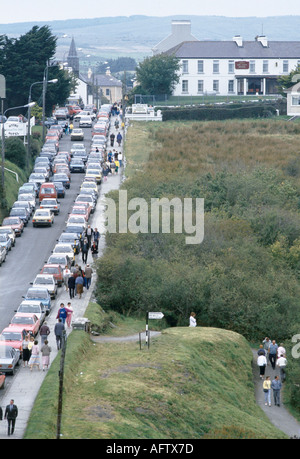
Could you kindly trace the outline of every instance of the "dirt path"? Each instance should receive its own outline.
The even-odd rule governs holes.
[[[253,355],[253,374],[255,390],[255,396],[257,403],[260,407],[266,414],[272,423],[274,425],[279,429],[285,433],[290,437],[296,437],[300,438],[300,424],[287,410],[282,403],[280,407],[275,406],[273,402],[273,394],[271,399],[272,407],[265,406],[263,389],[262,388],[262,381],[259,376],[259,369],[256,362],[257,360],[257,350],[252,349]],[[269,362],[266,371],[265,376],[270,376],[271,380],[274,379],[275,375],[279,375],[279,370],[277,369],[273,370]],[[282,393],[281,395],[281,401],[282,399]]]
[[[126,342],[139,341],[139,335],[137,332],[137,334],[126,336],[117,337],[107,336],[92,336],[91,339],[95,342],[111,343],[118,342]],[[150,339],[161,334],[161,332],[159,332],[151,331],[150,335]],[[145,333],[144,331],[141,335],[141,338],[144,343],[145,341]]]

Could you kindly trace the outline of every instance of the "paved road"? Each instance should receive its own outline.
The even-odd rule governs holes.
[[[22,295],[24,295],[37,274],[38,274],[50,255],[56,243],[56,241],[64,229],[68,214],[79,191],[80,185],[84,174],[72,174],[71,188],[66,191],[66,197],[59,200],[61,204],[61,210],[59,215],[55,217],[54,225],[50,228],[46,227],[33,228],[31,220],[28,224],[21,237],[17,239],[16,246],[9,253],[4,264],[0,267],[0,289],[1,293],[0,314],[0,331],[8,325],[17,308],[22,300]],[[71,145],[70,136],[65,136],[61,139],[60,146],[60,151],[70,151]],[[85,143],[89,148],[91,139],[91,129],[85,129]]]

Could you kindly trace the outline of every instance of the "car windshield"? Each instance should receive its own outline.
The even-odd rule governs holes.
[[[1,336],[1,340],[10,341],[22,341],[22,336],[21,332],[14,332],[4,331]]]
[[[3,220],[3,225],[12,225],[19,224],[19,220],[14,219],[10,218],[7,218]]]
[[[46,275],[46,273],[49,274],[59,274],[59,269],[56,267],[44,267],[43,271]]]
[[[12,318],[11,323],[16,324],[22,324],[27,325],[34,324],[34,321],[32,317],[24,317],[16,316],[18,317],[13,317],[13,320]]]
[[[56,246],[54,250],[55,253],[64,253],[72,251],[72,248],[71,247],[66,245],[67,246]]]
[[[53,280],[48,278],[38,277],[40,278],[36,278],[34,282],[36,284],[42,284],[46,285],[47,284],[51,284],[51,285],[53,284]]]
[[[46,210],[42,211],[44,210],[38,210],[35,212],[35,216],[45,216],[49,217],[50,213],[50,212]]]
[[[43,299],[48,298],[48,294],[46,289],[46,291],[42,290],[33,289],[28,291],[26,296],[29,298],[36,298]]]
[[[66,265],[66,261],[65,257],[53,256],[52,255],[49,259],[49,262],[56,264],[61,264],[62,262],[65,266]]]
[[[1,242],[5,242],[10,239],[7,238],[7,235],[5,234],[0,233],[0,240]]]
[[[21,208],[12,208],[10,214],[13,215],[25,215],[26,213],[25,208],[19,207]]]
[[[23,313],[35,313],[40,314],[41,312],[41,311],[40,307],[36,305],[32,305],[28,304],[29,305],[22,304],[24,305],[20,305],[19,309],[18,307],[18,312]]]
[[[9,346],[3,345],[1,346],[0,347],[0,357],[1,359],[6,358],[8,359],[12,358],[13,354],[13,353],[12,349]]]
[[[41,203],[41,205],[56,205],[56,201],[53,199],[48,199],[50,200],[44,199],[43,199]]]
[[[68,180],[68,178],[66,174],[55,174],[55,178],[57,179],[64,180]]]

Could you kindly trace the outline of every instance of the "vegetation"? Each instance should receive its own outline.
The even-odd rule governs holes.
[[[139,349],[138,343],[103,344],[90,341],[86,332],[74,331],[68,338],[65,370],[62,427],[62,439],[164,439],[168,438],[179,439],[220,438],[221,434],[228,438],[285,438],[284,434],[275,428],[256,404],[253,395],[251,364],[252,354],[245,339],[235,333],[218,329],[191,329],[186,327],[165,330],[159,338],[152,339],[150,349]],[[59,354],[48,372],[31,413],[25,439],[55,439],[57,415]],[[119,327],[124,335],[135,333],[141,323],[126,319],[116,314],[112,334],[120,333]],[[93,325],[101,329],[101,321],[107,321],[106,315],[97,304],[90,304],[86,316],[98,322]]]

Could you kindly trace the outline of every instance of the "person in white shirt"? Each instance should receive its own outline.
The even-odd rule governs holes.
[[[196,327],[197,323],[196,322],[195,316],[197,315],[193,312],[191,312],[189,322],[189,327]]]
[[[277,351],[277,358],[278,358],[283,355],[286,355],[286,350],[283,345],[282,343],[281,343],[278,348]]]
[[[267,360],[265,356],[266,355],[259,355],[257,359],[257,365],[259,366],[260,372],[260,378],[263,379],[265,372],[265,371],[267,364]]]
[[[280,374],[281,382],[284,382],[286,377],[285,370],[285,368],[287,364],[287,360],[285,356],[286,355],[279,355],[281,356],[277,359],[276,364],[279,368],[280,370]]]

